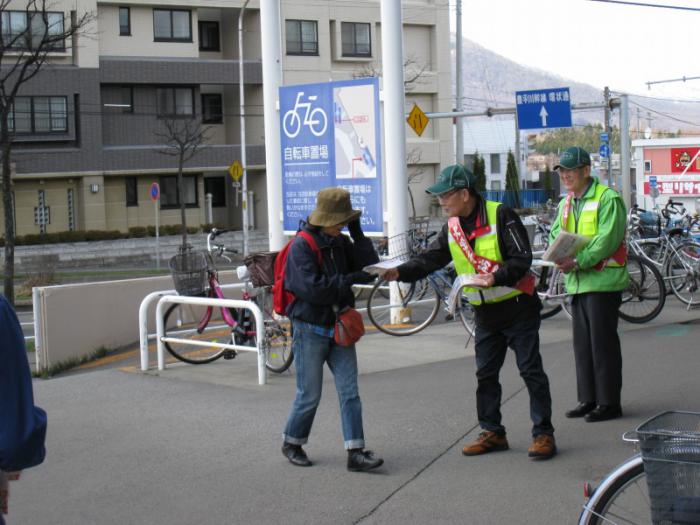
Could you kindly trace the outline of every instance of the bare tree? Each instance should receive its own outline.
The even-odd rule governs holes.
[[[2,185],[5,231],[4,294],[9,302],[14,303],[14,267],[15,239],[14,208],[11,189],[11,156],[15,132],[16,117],[27,117],[14,105],[23,85],[33,79],[43,67],[51,65],[46,62],[52,52],[63,51],[66,46],[66,41],[84,32],[94,17],[93,13],[87,12],[79,16],[71,16],[66,27],[63,14],[50,9],[51,5],[47,0],[27,0],[22,10],[11,9],[17,3],[10,0],[0,0],[0,11],[2,15],[0,41],[0,154],[2,158]]]
[[[427,69],[427,64],[420,61],[413,56],[405,57],[404,64],[404,88],[406,92],[410,92]],[[352,78],[377,77],[382,77],[382,67],[376,62],[371,62],[366,64],[354,73]]]
[[[156,151],[162,154],[177,157],[178,167],[176,187],[177,197],[180,206],[182,227],[181,231],[182,237],[182,250],[186,249],[187,245],[186,204],[183,195],[183,169],[186,163],[194,157],[201,149],[208,139],[209,127],[202,127],[200,120],[195,117],[179,117],[168,118],[161,120],[165,131],[156,133],[156,136],[163,140],[166,149]]]

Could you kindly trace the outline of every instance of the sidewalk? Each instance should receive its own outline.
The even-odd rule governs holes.
[[[37,403],[49,412],[48,454],[44,466],[29,470],[12,488],[8,523],[65,524],[378,523],[552,523],[574,523],[583,502],[582,482],[599,480],[614,466],[634,452],[619,436],[655,413],[668,409],[700,410],[697,341],[700,336],[699,312],[683,312],[673,300],[658,322],[637,328],[622,323],[624,364],[623,419],[593,424],[563,418],[563,412],[575,404],[575,378],[568,320],[561,315],[542,323],[542,354],[551,384],[559,455],[551,461],[533,462],[526,457],[531,438],[527,395],[511,354],[502,370],[503,415],[511,447],[509,451],[468,459],[461,455],[462,443],[477,434],[473,348],[464,349],[465,335],[458,323],[432,327],[414,336],[399,339],[372,332],[362,340],[359,351],[360,379],[367,443],[386,460],[385,466],[371,474],[350,473],[345,470],[337,402],[330,374],[326,374],[325,392],[307,450],[315,465],[307,470],[292,466],[279,454],[280,434],[295,392],[292,374],[270,375],[268,386],[258,386],[253,354],[204,366],[176,365],[146,374],[110,369],[92,370],[34,383]]]

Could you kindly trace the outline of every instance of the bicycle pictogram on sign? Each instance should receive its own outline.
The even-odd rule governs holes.
[[[302,102],[305,93],[301,90],[297,95],[294,107],[285,113],[283,120],[283,128],[287,137],[294,138],[300,133],[302,126],[308,127],[312,134],[317,137],[321,136],[326,132],[327,126],[327,115],[321,107],[312,108],[312,103],[318,99],[318,95],[310,95],[306,98],[307,102]]]

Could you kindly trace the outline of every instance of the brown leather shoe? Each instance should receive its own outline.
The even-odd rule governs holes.
[[[482,431],[474,441],[464,446],[462,451],[463,455],[468,456],[480,455],[491,452],[498,451],[508,450],[509,446],[505,435],[502,436],[492,431]]]
[[[549,434],[539,434],[533,438],[533,442],[528,451],[528,456],[536,460],[540,460],[549,459],[555,455],[557,450],[554,436]]]

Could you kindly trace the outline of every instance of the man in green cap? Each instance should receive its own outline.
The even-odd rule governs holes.
[[[551,420],[551,398],[548,378],[543,369],[539,348],[540,302],[534,291],[534,279],[529,272],[532,256],[527,233],[517,214],[507,206],[483,199],[474,188],[475,176],[462,165],[452,165],[442,170],[436,183],[425,191],[436,196],[449,220],[427,251],[385,274],[384,279],[412,282],[422,278],[453,261],[458,274],[473,274],[475,286],[463,288],[464,295],[474,307],[476,323],[475,352],[478,384],[476,393],[478,418],[482,431],[474,441],[464,446],[463,455],[470,456],[509,449],[505,428],[501,422],[501,389],[499,374],[509,346],[515,351],[517,365],[529,392],[533,441],[527,453],[532,459],[549,459],[557,452]]]
[[[576,367],[578,405],[565,414],[570,418],[584,417],[587,422],[597,422],[621,417],[622,358],[619,338],[617,333],[618,313],[621,302],[621,291],[627,287],[629,277],[626,266],[625,232],[626,214],[624,203],[618,193],[600,183],[597,177],[591,177],[591,165],[589,153],[580,147],[571,147],[563,152],[555,168],[568,195],[559,203],[558,216],[550,231],[550,242],[554,241],[562,230],[590,237],[589,243],[574,256],[557,261],[559,267],[566,275],[566,290],[573,295],[572,305],[573,321],[573,344]]]

